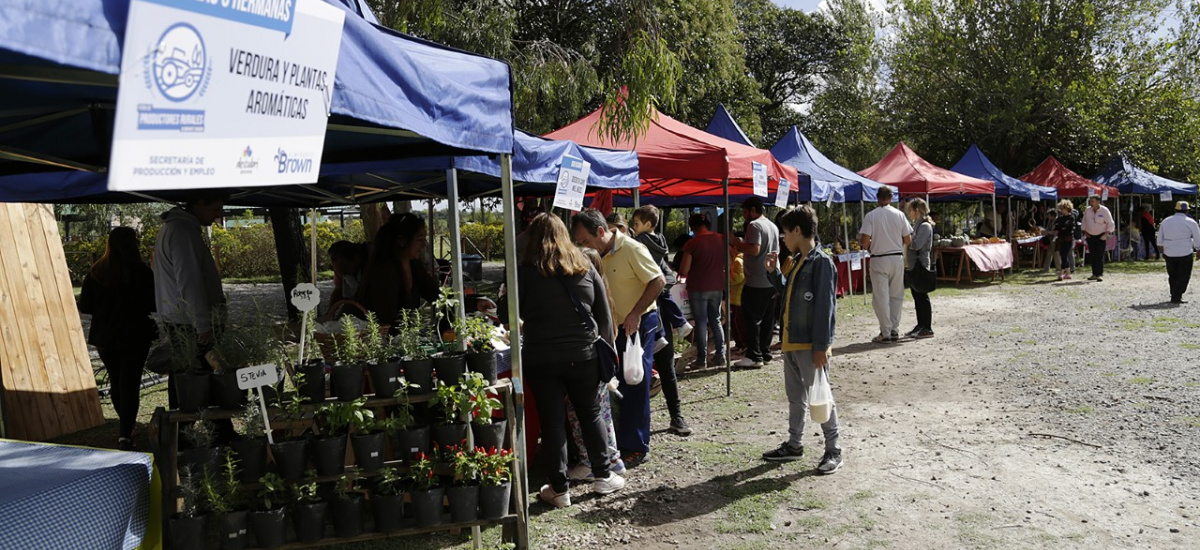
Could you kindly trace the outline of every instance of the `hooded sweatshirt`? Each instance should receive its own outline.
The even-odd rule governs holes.
[[[199,334],[212,330],[214,310],[222,310],[225,301],[218,272],[210,250],[202,235],[202,226],[196,217],[181,207],[176,207],[163,214],[164,224],[158,234],[153,257],[155,296],[158,313],[162,322],[194,326]]]
[[[665,237],[652,231],[646,231],[635,236],[634,239],[645,246],[649,251],[653,260],[657,262],[668,284],[673,284],[676,279],[676,275],[667,259],[667,256],[669,251]]]

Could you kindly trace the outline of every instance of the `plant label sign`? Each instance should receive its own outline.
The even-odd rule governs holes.
[[[768,183],[768,178],[767,169],[765,165],[756,162],[752,162],[752,171],[754,195],[765,198],[769,196]]]
[[[564,155],[561,160],[559,177],[553,202],[553,206],[571,211],[583,211],[583,201],[585,194],[587,182],[590,172],[590,164],[582,159],[568,155]]]
[[[246,390],[273,384],[279,381],[279,376],[278,367],[273,364],[264,364],[262,365],[252,366],[239,369],[236,372],[238,388],[242,390]]]
[[[1164,191],[1160,193],[1160,201],[1169,202],[1173,200],[1173,196],[1171,191]]]
[[[787,208],[790,189],[790,182],[785,179],[780,179],[777,191],[775,206],[782,209]]]
[[[310,283],[300,283],[291,292],[290,301],[297,309],[303,312],[313,311],[319,305],[321,297],[319,289],[314,285]]]

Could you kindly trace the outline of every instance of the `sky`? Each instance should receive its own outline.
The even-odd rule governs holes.
[[[816,10],[821,1],[822,0],[771,0],[776,4],[780,6],[803,10],[804,11],[810,13]]]

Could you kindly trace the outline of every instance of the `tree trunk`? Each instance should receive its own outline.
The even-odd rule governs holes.
[[[308,281],[312,279],[308,250],[304,240],[299,209],[278,207],[268,209],[268,216],[272,224],[284,293],[284,298],[287,308],[289,321],[298,321],[300,317],[299,312],[290,302],[290,293],[300,280]]]

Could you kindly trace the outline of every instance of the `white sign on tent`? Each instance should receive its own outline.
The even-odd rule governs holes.
[[[553,203],[554,207],[563,208],[570,211],[583,211],[583,201],[585,194],[587,182],[590,172],[590,164],[582,159],[568,155],[563,155],[561,162],[560,171]]]
[[[767,170],[765,165],[752,161],[753,189],[754,195],[765,198],[769,196],[768,179]]]
[[[1037,202],[1041,200],[1040,190],[1034,189],[1032,190],[1031,191],[1031,200]]]
[[[185,188],[238,187],[315,182],[318,177],[344,22],[345,12],[318,0],[296,0],[292,2],[245,2],[181,0],[132,0],[126,22],[108,187],[121,192]]]
[[[790,182],[785,179],[780,179],[777,191],[775,206],[779,208],[787,208],[790,190]]]
[[[1160,194],[1160,201],[1169,202],[1173,200],[1173,196],[1172,192],[1168,190],[1169,191],[1162,191]]]
[[[1101,201],[1107,201],[1109,198],[1109,189],[1105,188],[1102,193]]]

